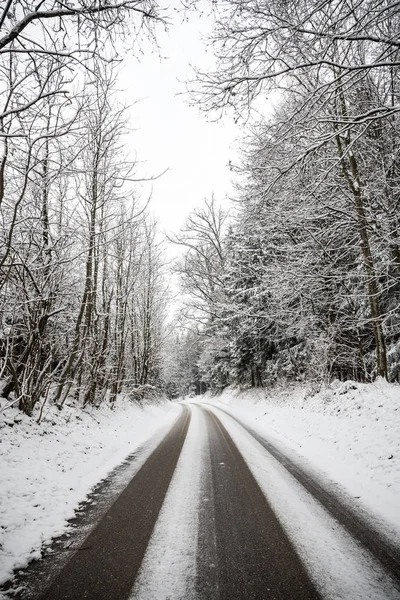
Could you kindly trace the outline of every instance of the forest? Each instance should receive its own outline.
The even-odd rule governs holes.
[[[215,69],[197,74],[188,84],[188,100],[197,108],[218,119],[233,118],[244,127],[240,162],[231,166],[236,188],[229,212],[212,196],[190,214],[181,232],[168,238],[180,251],[173,270],[179,275],[183,301],[173,322],[170,317],[167,264],[162,260],[164,246],[145,199],[139,195],[137,170],[126,143],[130,125],[117,93],[118,64],[127,48],[157,38],[157,28],[168,26],[167,10],[152,0],[125,0],[110,3],[6,0],[0,13],[0,216],[0,375],[3,397],[29,415],[49,400],[61,408],[70,396],[83,406],[113,401],[123,390],[137,402],[166,393],[170,397],[221,389],[231,384],[268,386],[280,381],[354,380],[367,382],[379,377],[400,381],[400,44],[399,4],[372,0],[300,0],[226,0],[211,2],[215,25],[209,42],[215,57]],[[269,96],[274,98],[274,111],[264,109]],[[196,1],[185,10],[196,10]]]
[[[388,2],[340,0],[321,3],[315,0],[287,1],[230,0],[216,3],[216,26],[211,40],[218,63],[214,72],[199,72],[190,86],[192,101],[217,114],[233,113],[238,120],[251,121],[243,141],[241,163],[233,166],[237,180],[233,216],[225,213],[212,198],[192,214],[175,242],[186,249],[177,267],[186,295],[185,319],[192,327],[177,342],[176,385],[189,368],[196,393],[205,385],[221,389],[229,384],[272,385],[278,380],[317,381],[336,379],[368,382],[380,377],[399,382],[400,344],[400,240],[399,69],[400,25],[398,5]],[[269,95],[275,98],[273,113],[265,116],[265,102]]]
[[[118,100],[116,80],[119,56],[127,36],[151,35],[152,24],[160,19],[152,2],[129,1],[107,5],[101,3],[27,2],[9,2],[4,6],[0,22],[4,33],[0,41],[1,96],[0,133],[2,140],[0,171],[1,233],[1,328],[0,341],[2,393],[29,415],[39,402],[43,407],[48,397],[61,408],[68,396],[74,396],[82,405],[112,402],[124,388],[136,401],[159,392],[161,379],[160,344],[165,305],[159,243],[155,225],[136,189],[136,165],[128,153],[126,138],[129,128],[125,110]]]

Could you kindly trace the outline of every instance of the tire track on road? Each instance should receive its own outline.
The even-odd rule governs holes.
[[[64,568],[52,582],[45,592],[39,596],[40,600],[127,600],[139,569],[171,480],[186,437],[190,421],[190,411],[184,406],[182,413],[168,433],[83,543],[81,547],[70,559]]]
[[[352,537],[363,545],[394,579],[400,588],[400,548],[394,545],[375,529],[350,507],[344,504],[343,500],[332,492],[326,489],[322,484],[317,481],[298,464],[278,449],[250,427],[240,421],[230,413],[219,407],[215,407],[228,416],[248,433],[292,475],[331,515],[341,525],[350,533]]]
[[[217,569],[217,581],[218,589],[214,598],[221,600],[294,600],[320,600],[320,596],[316,590],[292,544],[234,442],[218,418],[211,411],[205,410],[209,434],[216,535]],[[200,583],[203,573],[198,572]]]

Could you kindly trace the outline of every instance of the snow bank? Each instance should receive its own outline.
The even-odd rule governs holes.
[[[107,404],[97,408],[89,407],[83,410],[68,405],[61,412],[54,407],[48,408],[40,426],[34,418],[29,418],[13,408],[7,409],[0,416],[0,584],[11,577],[13,569],[26,566],[31,559],[40,557],[43,546],[66,529],[68,519],[73,517],[76,508],[94,486],[127,457],[161,428],[171,423],[177,415],[178,407],[168,402],[142,408],[120,397],[113,410]]]
[[[226,409],[241,421],[247,424],[286,453],[293,455],[337,492],[342,493],[350,503],[367,516],[393,540],[398,542],[400,531],[400,387],[378,379],[374,384],[361,384],[353,382],[335,382],[318,392],[312,393],[303,386],[278,391],[256,389],[244,391],[228,389],[216,398],[206,398],[209,402]]]

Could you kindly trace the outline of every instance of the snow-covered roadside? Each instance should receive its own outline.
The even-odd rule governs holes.
[[[76,509],[93,487],[130,454],[162,428],[169,426],[177,416],[180,407],[168,402],[142,408],[123,398],[119,398],[113,410],[107,405],[81,410],[68,405],[61,412],[52,406],[47,410],[41,424],[37,424],[36,419],[27,417],[12,407],[0,414],[0,584],[11,577],[13,569],[27,565],[29,561],[41,556],[41,550],[53,537],[62,533],[67,528],[67,520],[73,517]]]
[[[304,387],[288,388],[280,391],[256,390],[243,391],[228,389],[217,397],[202,399],[223,408],[273,443],[281,450],[301,460],[306,468],[311,469],[327,482],[331,482],[336,491],[341,492],[358,508],[365,511],[374,518],[376,526],[383,530],[393,541],[400,540],[400,387],[380,380],[373,384],[344,383],[334,382],[331,386],[313,394]]]
[[[400,600],[400,592],[396,585],[367,551],[352,538],[318,502],[288,472],[282,465],[233,419],[217,408],[212,409],[225,427],[240,451],[255,478],[287,533],[322,597],[327,600]]]

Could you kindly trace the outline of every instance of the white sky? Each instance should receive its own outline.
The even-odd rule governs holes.
[[[222,123],[211,122],[194,107],[188,106],[187,99],[177,93],[185,91],[184,81],[192,76],[191,64],[205,68],[212,64],[212,53],[201,39],[212,27],[212,17],[199,11],[176,15],[170,10],[173,20],[169,31],[166,35],[160,29],[158,39],[161,57],[158,52],[149,50],[148,44],[140,58],[126,57],[121,79],[121,86],[126,89],[126,100],[131,103],[140,100],[132,108],[132,125],[135,129],[131,136],[130,142],[137,155],[138,161],[145,163],[140,166],[139,172],[148,176],[158,174],[168,169],[167,173],[155,182],[143,184],[143,197],[149,196],[152,190],[151,209],[159,221],[161,230],[178,231],[193,207],[200,205],[203,198],[210,197],[213,191],[220,202],[232,190],[230,180],[232,175],[228,165],[229,160],[236,161],[235,143],[240,135],[240,129],[228,118]]]

